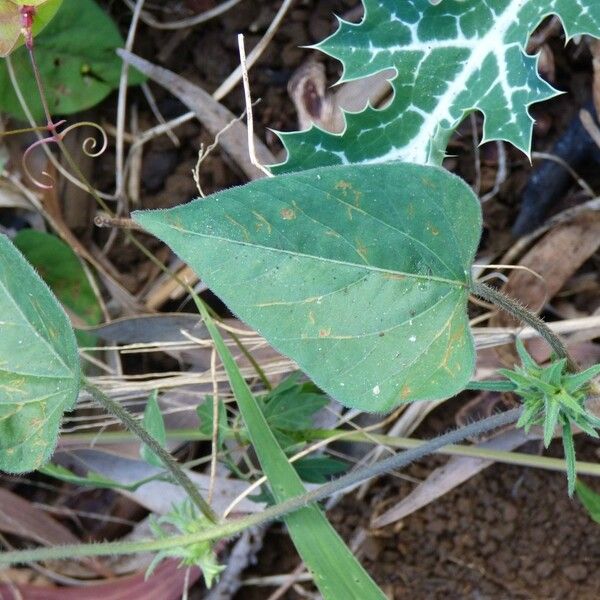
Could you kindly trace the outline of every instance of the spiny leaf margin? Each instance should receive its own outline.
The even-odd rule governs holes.
[[[380,111],[369,107],[359,113],[345,113],[346,127],[342,134],[331,134],[315,126],[303,132],[279,133],[288,154],[286,161],[271,167],[274,173],[290,172],[333,164],[384,162],[393,160],[439,165],[444,158],[449,137],[463,118],[476,109],[484,114],[483,141],[505,140],[530,155],[533,121],[527,109],[530,105],[553,97],[560,93],[539,77],[537,70],[538,56],[526,55],[525,48],[530,34],[547,16],[556,15],[561,19],[568,39],[584,34],[600,37],[600,3],[596,0],[449,0],[433,6],[428,0],[364,0],[365,15],[359,25],[341,20],[337,32],[314,47],[343,62],[342,83],[394,68],[398,74],[391,82],[394,92],[391,104]]]

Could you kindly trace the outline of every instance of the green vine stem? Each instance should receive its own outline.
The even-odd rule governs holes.
[[[8,566],[13,564],[49,560],[147,552],[153,552],[186,546],[204,541],[226,538],[239,533],[247,528],[267,523],[315,502],[322,500],[353,485],[361,483],[374,477],[406,466],[448,445],[458,443],[470,437],[476,437],[495,429],[515,422],[521,414],[521,409],[513,409],[475,422],[437,437],[419,446],[397,454],[380,461],[369,467],[350,473],[306,493],[266,509],[262,512],[216,525],[198,533],[170,537],[165,540],[143,540],[135,542],[116,542],[96,544],[82,544],[0,553],[0,566]]]
[[[502,292],[479,281],[473,281],[471,285],[471,291],[477,296],[492,303],[519,320],[530,326],[538,332],[548,343],[559,358],[566,358],[568,362],[569,368],[572,372],[576,372],[580,369],[577,364],[571,356],[560,338],[549,328],[545,322],[536,315]]]
[[[117,402],[113,400],[97,387],[83,378],[81,387],[89,392],[96,401],[104,407],[107,411],[115,416],[133,433],[159,457],[172,476],[188,495],[191,500],[211,523],[219,523],[219,518],[202,496],[195,485],[186,474],[177,462],[138,422],[134,417]]]

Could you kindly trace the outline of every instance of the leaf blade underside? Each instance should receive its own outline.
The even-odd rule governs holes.
[[[80,382],[80,367],[75,337],[67,317],[47,287],[5,236],[0,236],[0,469],[12,473],[20,473],[33,470],[48,460],[55,447],[63,412],[73,407],[76,401]]]
[[[135,220],[170,246],[236,314],[262,334],[277,349],[291,357],[323,389],[344,404],[370,411],[387,411],[402,402],[451,396],[465,386],[474,367],[474,350],[466,313],[470,268],[479,239],[481,224],[479,203],[466,184],[443,169],[406,164],[387,164],[325,168],[253,182],[170,210],[133,213]]]
[[[439,165],[443,159],[450,135],[464,117],[475,109],[484,114],[483,141],[506,140],[526,153],[530,152],[533,121],[527,110],[530,105],[553,97],[560,93],[538,76],[536,56],[527,55],[524,49],[531,33],[548,15],[559,15],[569,38],[583,33],[600,37],[600,3],[594,0],[449,0],[434,6],[427,0],[363,0],[366,12],[363,21],[357,24],[340,20],[339,30],[315,47],[341,61],[343,66],[341,82],[362,78],[394,67],[398,75],[391,81],[394,92],[392,103],[380,110],[369,107],[358,113],[345,113],[346,127],[342,134],[332,134],[315,127],[301,132],[279,133],[288,153],[286,162],[272,166],[274,174],[336,164],[400,161]]]

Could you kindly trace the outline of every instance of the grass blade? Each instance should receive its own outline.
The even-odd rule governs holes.
[[[325,600],[353,599],[360,600],[382,600],[386,598],[347,547],[317,505],[310,505],[283,518],[300,555],[313,575],[317,586]],[[269,480],[274,497],[279,502],[303,493],[305,489],[298,475],[279,446],[255,398],[248,387],[213,320],[201,300],[195,298],[196,304],[217,349],[229,378],[232,389],[262,467]]]

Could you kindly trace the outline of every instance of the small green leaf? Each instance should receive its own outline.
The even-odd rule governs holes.
[[[600,524],[600,495],[595,492],[590,488],[577,479],[575,486],[575,490],[578,498],[586,509],[592,520]]]
[[[314,457],[310,458],[304,458],[297,461],[294,464],[295,469],[302,480],[308,483],[322,484],[328,482],[331,476],[340,474],[347,470],[348,466],[346,462],[336,459],[328,457]]]
[[[73,251],[70,246],[55,236],[41,231],[26,229],[18,233],[13,242],[18,249],[35,268],[43,280],[47,283],[64,307],[81,319],[87,325],[96,325],[102,321],[102,311],[92,287],[78,257]],[[84,341],[89,341],[93,343],[94,337],[89,334],[85,334]]]
[[[158,391],[154,390],[148,398],[143,418],[143,426],[147,431],[162,447],[166,447],[166,432],[163,417],[158,402]],[[163,461],[148,447],[143,443],[140,448],[140,454],[141,458],[153,466],[164,467]]]
[[[211,439],[213,434],[213,396],[207,395],[204,402],[196,407],[196,411],[200,422],[199,429],[200,433]],[[217,445],[220,450],[229,432],[226,409],[223,401],[218,400],[218,422]]]
[[[533,373],[540,370],[539,366],[534,360],[528,352],[522,340],[518,336],[515,340],[515,346],[518,354],[521,360],[523,367]]]
[[[90,471],[84,476],[79,476],[68,469],[60,465],[56,465],[52,463],[49,463],[44,466],[39,468],[38,471],[43,474],[72,484],[104,489],[126,489],[131,491],[131,485],[124,485],[114,480],[107,478],[100,474]]]
[[[524,390],[531,389],[540,382],[536,375],[531,375],[523,370],[515,371],[507,369],[498,369],[498,372],[506,377],[519,387],[519,391]],[[553,388],[549,388],[553,390]]]
[[[263,399],[262,409],[271,429],[277,429],[287,431],[307,429],[312,426],[312,416],[330,402],[323,393],[305,392],[303,384],[287,387],[287,381],[292,378],[297,379],[293,375],[281,384],[286,386],[282,389],[280,385]]]
[[[600,375],[600,364],[596,364],[581,372],[564,376],[565,388],[568,392],[572,393],[578,390],[594,378]]]
[[[219,564],[213,550],[213,542],[204,541],[183,546],[160,550],[147,568],[146,577],[149,577],[159,563],[168,556],[180,559],[182,565],[189,566],[198,566],[202,572],[207,588],[211,588],[213,581],[218,580],[219,574],[227,567]],[[171,537],[173,527],[181,534],[188,534],[199,533],[209,528],[210,524],[206,517],[200,513],[196,506],[188,499],[178,505],[174,505],[171,512],[157,519],[152,517],[150,521],[150,526],[157,540],[165,540]],[[163,524],[171,527],[163,528]]]
[[[599,438],[600,436],[594,427],[589,421],[589,417],[587,413],[584,417],[577,418],[573,420],[573,423],[579,427],[584,432],[594,438]]]
[[[6,237],[0,234],[0,469],[12,473],[19,473],[34,470],[49,460],[56,444],[60,425],[64,411],[72,409],[77,401],[81,375],[76,340],[68,318],[46,285]]]
[[[561,390],[558,394],[555,395],[556,401],[563,405],[563,411],[565,407],[570,410],[575,415],[585,417],[587,414],[585,407],[579,402],[565,391]]]
[[[544,419],[544,446],[547,448],[552,440],[558,422],[561,409],[561,405],[558,400],[551,398],[545,398],[546,413]]]
[[[565,419],[563,423],[562,434],[563,445],[567,470],[568,493],[571,497],[575,491],[576,473],[576,459],[573,436],[571,426],[569,421]]]
[[[562,385],[562,381],[567,365],[567,359],[565,358],[559,360],[555,360],[547,367],[542,370],[540,379],[556,389]]]
[[[116,25],[105,11],[92,0],[64,0],[60,10],[52,21],[35,40],[35,53],[52,115],[70,114],[81,111],[98,103],[118,86],[122,63],[115,53],[116,49],[123,46],[124,41]],[[44,118],[44,113],[26,49],[22,47],[14,52],[11,58],[21,88],[36,121]],[[5,64],[0,64],[0,109],[20,119],[24,116],[10,81]],[[129,84],[141,83],[144,79],[139,72],[131,70]]]
[[[274,347],[294,359],[319,387],[345,405],[373,412],[389,411],[402,402],[449,397],[465,387],[474,368],[474,347],[466,310],[470,284],[470,269],[481,231],[480,204],[466,183],[443,169],[409,164],[383,164],[324,168],[252,182],[170,210],[134,213],[134,219],[172,247],[234,312],[264,336]]]

